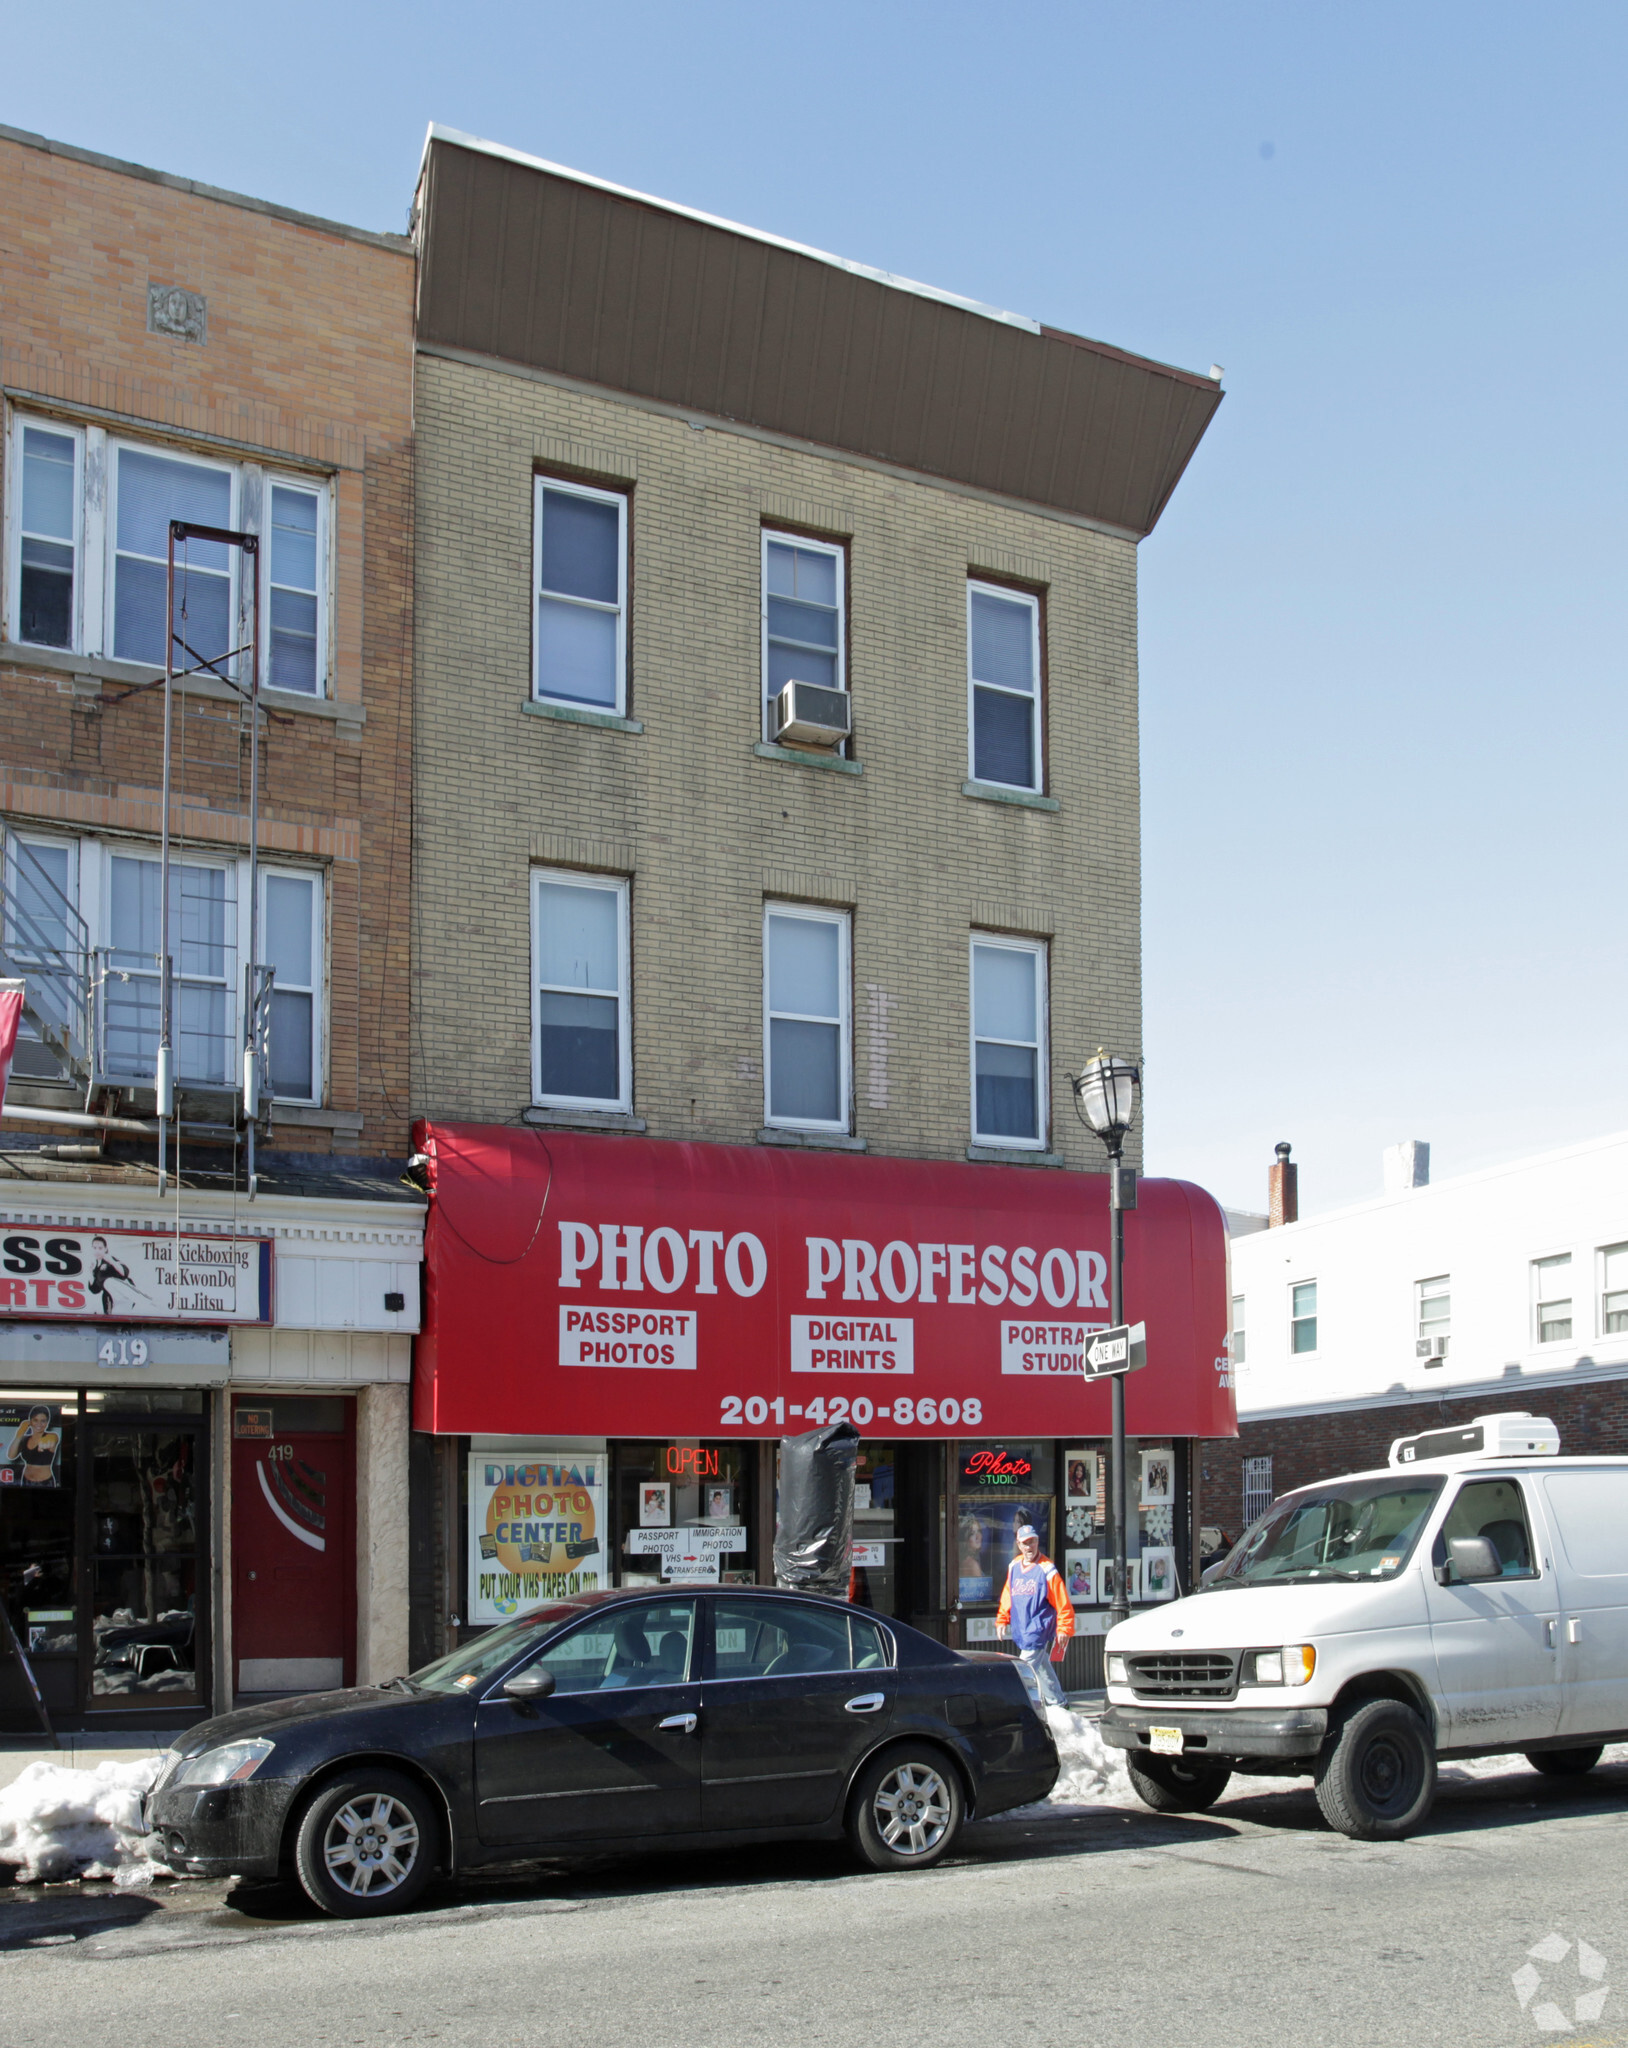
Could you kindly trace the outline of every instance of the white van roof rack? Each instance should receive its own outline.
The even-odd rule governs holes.
[[[1391,1467],[1459,1458],[1504,1458],[1518,1456],[1558,1456],[1561,1447],[1558,1427],[1548,1418],[1535,1417],[1523,1410],[1478,1416],[1469,1425],[1440,1429],[1397,1439],[1391,1445],[1388,1462]]]

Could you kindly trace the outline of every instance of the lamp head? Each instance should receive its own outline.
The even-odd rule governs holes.
[[[1077,1116],[1112,1150],[1116,1150],[1134,1121],[1140,1078],[1139,1065],[1117,1058],[1100,1049],[1078,1075],[1069,1075]]]

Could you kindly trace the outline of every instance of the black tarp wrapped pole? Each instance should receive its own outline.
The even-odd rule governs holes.
[[[775,1584],[781,1589],[813,1592],[846,1599],[851,1573],[855,1470],[861,1438],[856,1427],[844,1421],[781,1440],[779,1458],[779,1491],[774,1553]]]

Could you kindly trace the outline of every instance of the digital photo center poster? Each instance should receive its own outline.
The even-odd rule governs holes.
[[[605,1545],[607,1460],[604,1450],[552,1445],[547,1447],[474,1450],[469,1453],[469,1590],[466,1623],[479,1626],[506,1621],[549,1601],[607,1586],[608,1559]]]

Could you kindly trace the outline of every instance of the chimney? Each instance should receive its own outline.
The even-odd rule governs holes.
[[[1386,1148],[1382,1154],[1384,1194],[1389,1195],[1429,1185],[1430,1145],[1425,1141],[1407,1140]]]
[[[1290,1160],[1291,1145],[1286,1140],[1275,1145],[1275,1162],[1269,1171],[1269,1228],[1297,1222],[1298,1218],[1298,1169]]]

